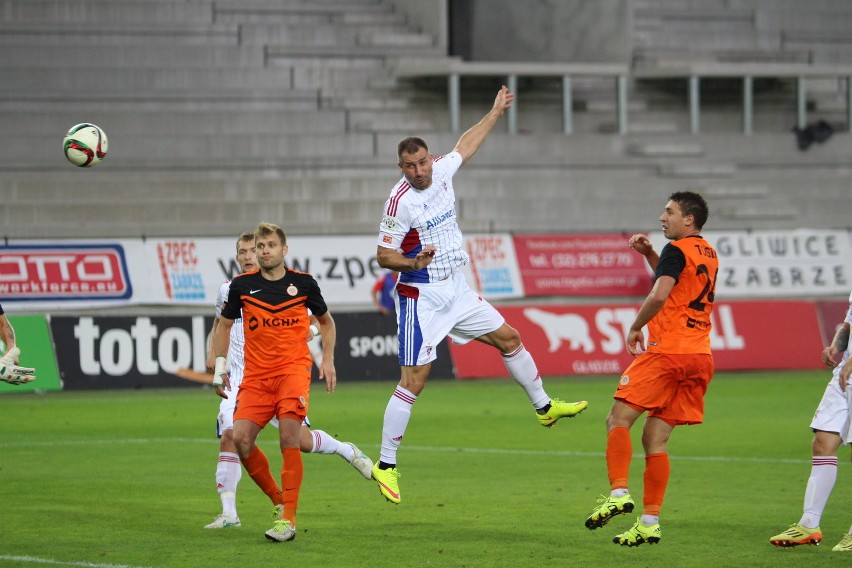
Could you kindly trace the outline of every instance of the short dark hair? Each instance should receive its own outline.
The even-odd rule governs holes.
[[[236,251],[239,252],[240,245],[242,242],[255,241],[255,237],[254,232],[247,231],[240,234],[236,242]]]
[[[419,137],[408,137],[398,142],[398,158],[401,162],[402,153],[412,154],[416,153],[420,148],[425,149],[428,153],[428,147],[425,141]]]
[[[262,237],[266,237],[274,233],[278,235],[282,245],[286,245],[287,243],[286,236],[283,230],[278,226],[274,224],[266,222],[261,222],[258,226],[254,233],[254,237],[255,241]]]
[[[709,215],[709,209],[707,203],[701,195],[695,192],[689,191],[679,191],[673,193],[669,196],[669,200],[678,203],[684,216],[689,215],[693,216],[695,225],[699,230],[703,227],[707,220]]]

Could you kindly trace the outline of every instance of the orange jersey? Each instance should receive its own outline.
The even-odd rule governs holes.
[[[693,353],[710,353],[711,314],[715,297],[715,285],[718,269],[718,260],[716,252],[703,237],[698,236],[681,239],[668,243],[661,253],[655,277],[670,276],[676,279],[676,283],[662,309],[648,324],[648,352],[676,354]]]
[[[287,269],[283,278],[275,281],[264,279],[258,270],[239,275],[232,280],[227,301],[222,310],[222,316],[232,320],[242,317],[245,338],[244,353],[244,381],[286,375],[311,375],[312,361],[307,343],[310,323],[308,309],[315,315],[321,316],[327,312],[327,307],[315,279],[309,274]]]

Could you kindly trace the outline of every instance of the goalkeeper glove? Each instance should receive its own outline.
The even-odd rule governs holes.
[[[14,347],[0,358],[0,380],[15,385],[27,383],[36,380],[34,368],[21,367],[17,365],[17,361],[20,354],[20,348]]]

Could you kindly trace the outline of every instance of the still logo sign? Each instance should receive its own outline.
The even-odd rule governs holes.
[[[566,343],[570,351],[581,351],[586,354],[595,352],[597,348],[588,322],[582,315],[575,313],[563,313],[559,314],[536,308],[526,308],[523,312],[526,318],[542,330],[548,341],[548,351],[552,353],[558,351]],[[624,351],[624,340],[635,317],[638,309],[632,308],[604,308],[597,310],[594,315],[595,326],[597,331],[603,338],[599,346],[604,353],[615,354]],[[745,348],[745,340],[737,332],[732,310],[730,305],[718,305],[711,316],[712,327],[710,337],[712,350],[741,350]],[[645,332],[647,338],[647,328]]]

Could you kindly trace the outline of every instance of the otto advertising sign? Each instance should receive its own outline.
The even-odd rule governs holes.
[[[0,248],[0,297],[3,301],[68,299],[73,300],[105,300],[128,299],[132,294],[132,288],[128,272],[124,248],[119,245],[81,245],[63,246],[9,246]]]
[[[650,279],[644,257],[627,248],[627,237],[617,234],[581,235],[517,235],[514,242],[519,266],[522,274],[524,290],[527,296],[568,295],[624,296],[645,295],[650,289]]]
[[[620,374],[633,358],[625,349],[624,340],[640,305],[579,305],[575,306],[533,306],[500,308],[507,322],[519,331],[526,349],[532,354],[542,375],[600,374]],[[820,332],[813,304],[808,302],[758,302],[717,303],[712,316],[711,347],[714,354],[717,370],[794,369],[819,368]],[[457,375],[461,378],[508,376],[499,354],[493,348],[474,342],[464,346],[450,344]]]

